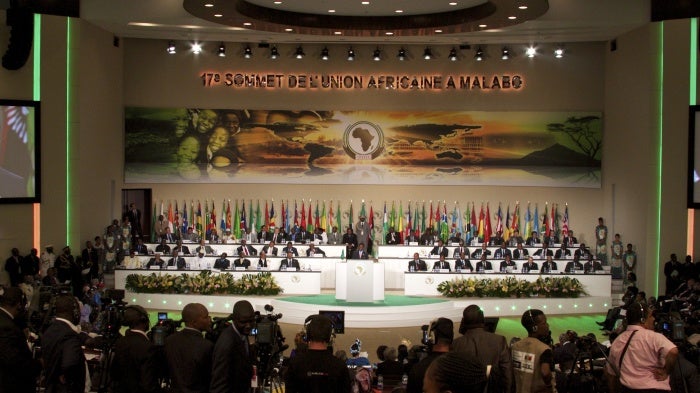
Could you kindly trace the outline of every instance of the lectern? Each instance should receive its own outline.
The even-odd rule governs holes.
[[[380,263],[376,263],[371,260],[354,259],[350,259],[345,262],[340,262],[336,264],[336,299],[351,302],[371,302],[384,300],[384,264]]]

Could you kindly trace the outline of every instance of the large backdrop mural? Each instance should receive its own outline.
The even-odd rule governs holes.
[[[125,181],[129,183],[246,183],[354,184],[519,185],[563,187],[600,187],[602,139],[602,114],[583,112],[464,112],[336,111],[243,110],[219,109],[175,109],[127,107],[125,111]]]

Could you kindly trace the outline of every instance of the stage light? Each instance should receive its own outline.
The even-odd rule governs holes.
[[[484,57],[484,53],[480,46],[478,47],[475,54],[475,60],[478,61],[482,61]]]
[[[401,61],[404,61],[406,58],[406,52],[404,48],[400,48],[398,52],[397,58]]]
[[[329,51],[327,47],[324,47],[321,52],[321,59],[324,60],[328,60],[329,58]]]
[[[354,61],[355,57],[355,55],[354,51],[351,46],[348,50],[347,56],[347,60],[350,61]]]
[[[504,60],[508,60],[510,57],[509,49],[507,47],[503,47],[502,50],[502,54],[501,59]]]
[[[457,52],[455,48],[452,48],[449,53],[449,60],[454,61],[458,60]]]
[[[564,54],[564,49],[561,47],[557,47],[554,51],[555,58],[562,58]]]
[[[526,56],[530,58],[533,58],[536,54],[537,52],[535,48],[531,46],[526,49]]]
[[[276,47],[277,46],[272,46],[270,50],[270,58],[273,59],[273,60],[278,58],[279,57],[279,53]]]
[[[428,60],[432,59],[432,53],[430,48],[428,47],[426,47],[424,51],[423,58],[426,60]]]
[[[168,45],[166,50],[168,54],[174,54],[176,53],[176,49],[174,41],[169,41]]]
[[[373,56],[373,60],[376,61],[380,61],[381,59],[381,50],[378,48],[374,50]]]
[[[249,59],[251,58],[253,54],[252,51],[251,47],[248,45],[247,45],[244,51],[244,58]]]
[[[202,48],[201,44],[197,43],[193,43],[192,47],[192,51],[194,54],[198,54],[201,53],[202,49]]]
[[[222,42],[221,42],[218,49],[217,53],[219,57],[224,57],[226,56],[225,51],[226,51],[225,44]]]
[[[302,59],[305,55],[301,46],[298,46],[296,50],[295,57],[298,59]]]

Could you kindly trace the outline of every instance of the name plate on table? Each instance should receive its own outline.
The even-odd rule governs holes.
[[[240,266],[242,267],[235,267],[235,269],[233,270],[240,271],[245,271],[246,269],[247,268]]]
[[[147,266],[148,271],[149,270],[157,268],[158,268],[160,267],[153,265],[149,265],[151,266]]]
[[[177,270],[177,266],[167,266],[167,268],[165,269],[170,270]]]
[[[431,272],[438,273],[445,273],[450,271],[447,269],[433,269],[433,271]]]
[[[417,246],[419,245],[418,242],[409,242],[408,245],[411,246]]]
[[[313,254],[315,255],[311,256],[315,258],[324,257],[324,255],[319,253],[317,254]]]
[[[533,269],[527,272],[530,274],[540,274],[540,271],[537,269]]]
[[[603,270],[598,270],[594,272],[596,273],[594,274],[608,274]]]
[[[454,247],[459,246],[459,243],[452,242],[451,244],[450,242],[450,246],[456,246]]]
[[[551,269],[550,274],[558,274],[561,272],[558,270],[552,270]]]
[[[220,274],[221,272],[221,270],[219,269],[212,268],[209,270],[213,273]]]
[[[495,270],[491,269],[487,269],[489,270],[485,270],[484,273],[491,274],[495,273]]]

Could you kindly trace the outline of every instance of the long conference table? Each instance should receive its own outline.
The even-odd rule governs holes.
[[[441,282],[459,278],[477,277],[482,278],[501,278],[512,275],[532,282],[540,277],[539,273],[518,273],[526,260],[514,260],[517,267],[512,273],[433,272],[407,272],[408,262],[416,252],[424,260],[430,269],[438,257],[429,254],[433,247],[412,245],[379,245],[375,263],[383,265],[384,289],[402,291],[405,295],[426,296],[438,296],[437,285]],[[285,294],[320,294],[322,289],[331,290],[339,289],[336,283],[339,264],[343,264],[348,261],[341,257],[346,247],[340,245],[321,245],[315,246],[325,252],[325,257],[318,255],[311,257],[301,256],[306,254],[307,244],[294,244],[300,256],[296,258],[301,266],[301,271],[279,271],[281,256],[268,256],[269,270],[283,289]],[[115,288],[124,289],[126,276],[130,274],[197,274],[203,270],[209,270],[221,253],[226,252],[232,265],[236,258],[236,248],[241,244],[208,244],[214,250],[214,254],[205,256],[201,259],[195,256],[184,256],[186,263],[190,266],[190,270],[179,271],[175,270],[119,269],[115,270]],[[607,270],[601,274],[573,274],[584,286],[589,295],[611,297],[611,276]],[[245,256],[252,264],[250,270],[225,270],[237,277],[258,272],[256,268],[258,255]],[[453,252],[456,246],[447,246],[450,257],[446,259],[453,270],[454,264]],[[153,255],[138,255],[140,261],[143,267]],[[562,269],[572,258],[554,260]],[[251,244],[259,254],[264,244]],[[193,253],[198,244],[185,244]],[[527,247],[531,255],[540,247]],[[156,245],[148,244],[148,250],[154,252]],[[468,246],[471,253],[481,246]],[[496,266],[502,259],[489,259]],[[493,253],[497,247],[487,247]],[[541,265],[542,260],[536,258],[535,262]],[[163,256],[161,259],[168,260],[170,256]],[[279,244],[280,255],[283,247]],[[542,275],[561,275],[556,273]],[[473,267],[476,261],[472,260]]]

